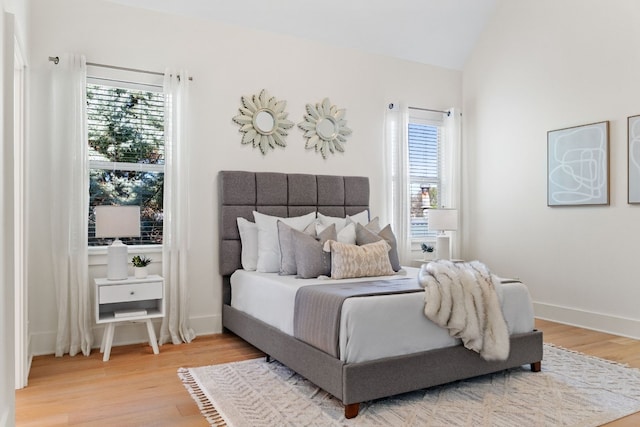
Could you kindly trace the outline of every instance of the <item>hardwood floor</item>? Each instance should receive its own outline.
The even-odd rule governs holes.
[[[154,355],[148,343],[113,347],[109,362],[103,362],[101,353],[95,349],[89,357],[81,356],[56,358],[52,356],[34,357],[27,387],[16,392],[16,426],[208,426],[196,405],[178,378],[176,370],[180,367],[191,367],[231,362],[263,356],[262,353],[235,336],[221,334],[198,337],[190,344],[160,346],[160,354]]]
[[[605,359],[628,365],[635,368],[640,368],[640,341],[595,331],[570,326],[536,319],[536,328],[543,331],[545,342]],[[636,427],[640,425],[640,412],[605,425],[611,427]]]
[[[34,358],[27,388],[16,391],[16,422],[18,426],[202,426],[208,425],[176,375],[178,367],[190,367],[230,362],[263,356],[263,354],[235,336],[222,334],[199,337],[190,344],[161,346],[159,355],[155,355],[147,344],[113,347],[109,362],[102,362],[102,355],[96,350],[88,357],[81,356],[56,358],[52,356],[42,356]],[[640,368],[640,341],[620,337],[545,321],[537,320],[536,327],[543,331],[545,341],[567,348]],[[640,412],[610,424],[615,427],[640,426]]]

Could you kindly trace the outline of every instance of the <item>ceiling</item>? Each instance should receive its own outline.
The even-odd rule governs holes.
[[[289,35],[334,45],[387,56],[459,70],[463,67],[494,8],[496,0],[323,0],[317,3],[308,0],[107,0],[116,3],[187,16],[192,16],[233,25]]]

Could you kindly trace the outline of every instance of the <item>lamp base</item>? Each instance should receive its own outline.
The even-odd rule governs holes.
[[[444,234],[439,234],[436,238],[436,259],[450,260],[450,239],[448,235]]]
[[[127,263],[128,251],[127,246],[117,239],[108,247],[108,254],[107,277],[108,280],[123,280],[128,278],[128,267]]]

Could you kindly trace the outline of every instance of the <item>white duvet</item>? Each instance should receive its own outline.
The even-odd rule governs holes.
[[[347,299],[343,305],[340,332],[340,359],[349,363],[359,362],[435,349],[459,344],[459,340],[450,337],[447,330],[436,325],[424,316],[424,292],[404,294],[353,298]],[[298,279],[293,276],[281,276],[276,273],[261,273],[253,271],[237,270],[231,277],[232,295],[231,306],[252,316],[292,336],[295,296],[298,288],[308,285],[385,279],[399,279],[400,275],[371,278],[333,280],[329,279]],[[510,334],[530,332],[534,329],[534,317],[532,303],[526,286],[520,283],[501,284],[500,292],[502,309]],[[402,272],[408,280],[416,280],[419,269],[404,266]]]

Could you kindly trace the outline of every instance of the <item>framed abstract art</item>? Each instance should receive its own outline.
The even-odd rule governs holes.
[[[547,137],[547,152],[548,156],[547,183],[548,206],[603,205],[609,205],[609,121],[605,121],[596,123],[549,131]]]
[[[640,203],[640,115],[628,117],[628,204],[636,204]]]

